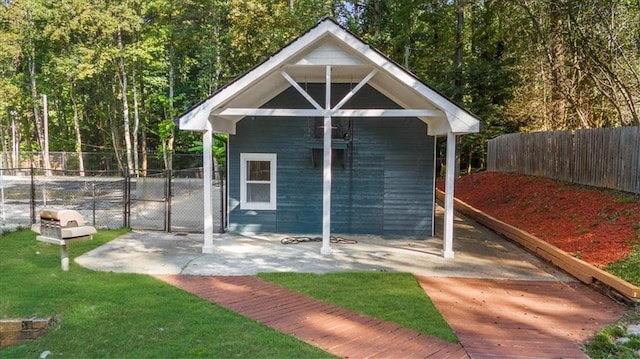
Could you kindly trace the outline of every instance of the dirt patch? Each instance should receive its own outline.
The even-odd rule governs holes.
[[[482,172],[456,179],[455,197],[502,221],[526,231],[596,266],[600,267],[625,257],[631,252],[634,246],[640,245],[640,198],[629,194],[558,182],[544,178],[494,172]],[[443,189],[444,181],[437,181],[438,188]]]

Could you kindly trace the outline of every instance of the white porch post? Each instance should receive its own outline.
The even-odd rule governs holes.
[[[211,123],[207,120],[206,125],[206,129],[203,133],[203,175],[204,209],[204,242],[202,250],[202,253],[213,253],[213,218],[211,189],[212,181],[212,166],[213,162],[212,153],[212,145],[213,131]]]
[[[454,258],[453,243],[453,230],[454,208],[453,209],[454,191],[455,165],[456,138],[455,134],[451,132],[447,132],[446,157],[445,191],[444,210],[444,222],[443,245],[443,249],[442,254],[444,258]]]
[[[320,252],[323,255],[328,255],[332,253],[330,242],[331,208],[331,131],[331,85],[331,66],[326,65],[325,82],[326,80],[325,97],[323,143],[323,207],[322,230],[322,246]]]

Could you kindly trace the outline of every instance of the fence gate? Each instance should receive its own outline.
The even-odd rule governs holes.
[[[125,224],[134,229],[160,230],[171,232],[202,232],[204,224],[204,199],[203,180],[199,169],[188,169],[190,170],[152,172],[148,172],[146,177],[127,177],[127,191],[129,198],[125,202],[125,216],[130,220]],[[223,180],[213,182],[212,191],[214,226],[214,232],[224,232],[225,219],[224,192],[225,188]]]
[[[125,211],[125,226],[135,229],[168,230],[168,210],[170,195],[167,190],[168,182],[167,171],[155,172],[149,170],[146,177],[126,177],[125,191],[128,196],[125,200],[124,213]]]

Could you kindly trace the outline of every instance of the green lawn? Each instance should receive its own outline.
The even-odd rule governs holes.
[[[145,275],[107,273],[90,271],[74,263],[73,258],[121,235],[125,231],[101,231],[90,241],[70,244],[70,270],[64,273],[60,268],[59,247],[35,241],[35,233],[24,230],[0,236],[0,318],[59,317],[60,323],[44,336],[31,343],[0,349],[0,358],[36,358],[45,350],[52,351],[54,357],[77,358],[231,358],[331,358],[326,352],[311,346]],[[260,274],[262,278],[322,300],[381,319],[395,322],[403,326],[453,342],[458,340],[411,275],[387,273],[338,273],[322,275],[283,273],[277,274]]]
[[[620,278],[629,282],[637,286],[640,286],[640,245],[636,245],[631,253],[627,257],[606,266],[605,270]]]
[[[294,273],[262,273],[257,276],[263,279],[280,285],[323,301],[379,319],[394,322],[400,325],[450,342],[457,343],[458,339],[419,285],[413,275],[405,273],[381,273],[377,272],[355,273],[332,273],[319,275]]]
[[[32,343],[0,349],[0,358],[37,358],[45,349],[54,353],[49,357],[80,358],[273,358],[332,358],[328,353],[170,286],[149,276],[93,272],[79,266],[71,261],[69,273],[60,270],[59,247],[35,241],[35,234],[26,230],[3,235],[0,239],[0,318],[45,317],[58,316],[61,322],[46,335]],[[123,233],[115,231],[100,231],[92,241],[70,244],[70,256],[73,258]]]

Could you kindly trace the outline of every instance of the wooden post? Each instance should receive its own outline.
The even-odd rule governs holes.
[[[445,194],[444,209],[443,249],[442,254],[444,258],[454,258],[453,243],[453,236],[454,200],[454,185],[456,161],[455,155],[456,151],[456,137],[454,133],[448,131],[447,135],[446,154]]]
[[[323,255],[328,255],[332,253],[330,241],[331,207],[331,131],[331,83],[331,66],[326,66],[325,81],[326,81],[325,96],[324,134],[323,141],[323,207],[322,230],[322,246],[320,252]]]
[[[70,269],[69,268],[68,245],[65,243],[61,245],[61,266],[63,271],[67,271]]]
[[[213,253],[213,218],[211,189],[212,183],[212,165],[213,159],[212,157],[213,133],[212,125],[207,118],[206,127],[207,128],[203,133],[203,183],[204,205],[204,244],[202,250],[203,253]]]

